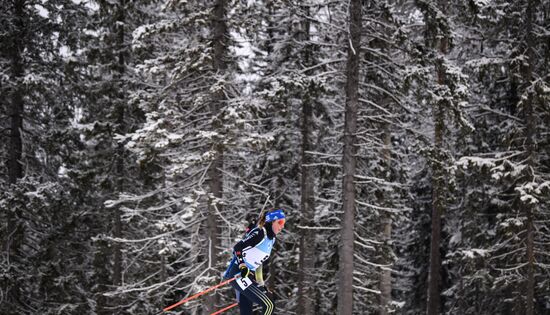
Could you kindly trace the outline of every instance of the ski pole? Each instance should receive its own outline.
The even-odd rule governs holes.
[[[207,293],[215,289],[225,285],[236,279],[236,277],[229,279],[209,288],[198,293],[190,297],[184,299],[174,304],[163,309],[164,312],[168,311],[187,302]]]
[[[223,312],[232,308],[238,305],[238,303],[233,303],[235,304],[232,304],[226,307],[211,314],[209,315],[215,315],[223,313]]]

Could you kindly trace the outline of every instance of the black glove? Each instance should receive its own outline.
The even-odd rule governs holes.
[[[267,288],[265,285],[258,285],[258,287],[261,291],[263,293],[269,296],[270,293],[271,295],[271,293]]]
[[[247,264],[241,264],[240,266],[239,264],[240,273],[242,278],[247,278],[249,276],[250,272],[249,268],[245,265]]]

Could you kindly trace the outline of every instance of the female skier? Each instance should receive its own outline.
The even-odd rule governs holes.
[[[231,278],[240,273],[240,277],[231,283],[237,292],[237,298],[239,305],[241,315],[252,315],[253,303],[256,303],[262,306],[262,315],[273,315],[274,307],[273,301],[267,294],[264,285],[262,269],[262,265],[269,257],[275,241],[275,236],[283,229],[286,220],[285,215],[282,209],[276,209],[263,214],[256,228],[254,228],[240,241],[233,247],[233,258],[228,267],[224,275],[225,278]]]

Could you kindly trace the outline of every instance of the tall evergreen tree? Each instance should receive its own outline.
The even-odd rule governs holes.
[[[311,283],[309,275],[313,273],[315,260],[314,249],[315,240],[313,230],[309,229],[313,222],[315,205],[314,172],[311,155],[314,151],[313,140],[311,135],[313,124],[313,110],[316,100],[313,93],[306,93],[316,89],[315,84],[312,81],[308,86],[308,90],[304,95],[302,103],[301,131],[302,135],[301,154],[301,197],[300,206],[301,212],[300,225],[306,228],[301,232],[300,247],[300,254],[298,270],[300,271],[300,276],[298,287],[298,308],[297,312],[301,314],[314,314],[314,302],[312,293],[313,283]],[[312,45],[307,45],[303,53],[303,63],[305,67],[311,67],[314,63]],[[302,24],[302,41],[307,43],[311,38],[311,21],[305,20]],[[309,17],[309,8],[302,8]],[[305,76],[311,75],[310,71],[306,71]]]
[[[415,192],[429,195],[412,195],[417,201],[412,210],[416,211],[425,209],[424,198],[430,198],[431,226],[428,231],[421,222],[417,222],[417,230],[429,233],[430,240],[429,261],[425,261],[421,254],[414,258],[421,266],[428,263],[430,267],[428,271],[426,305],[421,301],[423,297],[421,293],[416,293],[411,298],[418,309],[424,308],[428,313],[435,314],[441,311],[441,297],[445,287],[444,268],[443,259],[447,250],[447,237],[448,229],[446,225],[450,193],[453,187],[454,179],[452,164],[454,153],[449,144],[457,130],[471,130],[471,126],[465,118],[464,107],[468,95],[467,76],[463,74],[462,65],[458,64],[451,53],[457,38],[453,37],[452,30],[461,31],[461,25],[457,23],[456,16],[460,4],[448,4],[444,1],[437,2],[425,1],[415,1],[415,5],[421,13],[424,21],[421,38],[418,33],[410,33],[410,47],[409,52],[411,66],[408,71],[419,108],[414,119],[418,124],[413,128],[419,131],[418,143],[427,161],[416,159],[417,166],[427,162],[427,169],[417,174],[413,186]],[[418,253],[418,247],[425,248],[423,233],[415,244]],[[432,123],[427,125],[420,121],[428,118],[425,113],[429,113]],[[423,134],[430,135],[434,140],[427,138]],[[448,124],[454,120],[456,127]],[[429,181],[419,177],[429,176]],[[416,278],[421,283],[425,281],[421,278]],[[417,218],[426,218],[417,214]],[[426,183],[428,187],[421,187]]]
[[[467,178],[463,183],[469,194],[464,201],[467,213],[482,213],[472,220],[467,216],[463,218],[462,245],[454,253],[454,259],[461,265],[457,270],[459,280],[454,281],[452,292],[461,292],[453,302],[454,309],[470,312],[488,312],[487,305],[489,300],[502,300],[497,311],[531,314],[545,312],[545,289],[537,283],[545,269],[545,265],[536,262],[545,258],[536,255],[545,250],[541,246],[545,237],[537,223],[544,221],[548,214],[542,209],[548,201],[545,196],[547,176],[547,154],[539,145],[548,141],[542,135],[546,127],[540,123],[549,117],[540,103],[544,98],[548,70],[541,57],[549,44],[532,29],[548,29],[548,24],[538,12],[548,12],[548,6],[536,1],[518,1],[504,5],[505,10],[499,11],[503,3],[496,1],[489,3],[481,3],[474,7],[473,28],[483,30],[484,37],[474,36],[471,45],[477,48],[469,58],[468,64],[477,76],[471,81],[476,91],[474,98],[480,106],[474,108],[479,141],[471,140],[470,149],[460,163]],[[480,179],[479,174],[484,174],[486,178]]]
[[[85,275],[79,271],[75,260],[84,258],[79,251],[83,249],[81,235],[71,235],[79,216],[76,210],[80,201],[72,180],[67,173],[67,166],[71,163],[80,140],[71,126],[74,110],[74,100],[78,98],[74,82],[72,53],[78,49],[80,38],[74,31],[80,27],[77,22],[83,17],[84,7],[71,1],[50,1],[40,4],[27,1],[7,1],[0,10],[1,24],[5,27],[0,37],[0,57],[1,73],[0,94],[4,100],[0,112],[2,130],[0,152],[3,160],[0,183],[2,189],[0,218],[7,223],[2,229],[2,286],[5,290],[5,299],[0,308],[3,314],[34,312],[45,314],[66,313],[85,308],[85,298],[83,292],[76,292],[79,285],[87,287]],[[59,243],[73,248],[74,252],[59,252]],[[75,192],[74,196],[62,192]],[[69,263],[59,264],[66,259]]]
[[[328,183],[325,191],[330,191],[331,198],[338,194],[334,188],[338,159],[337,129],[325,127],[337,120],[332,117],[341,115],[331,110],[340,85],[328,91],[327,79],[331,74],[340,73],[343,59],[337,47],[332,45],[324,32],[340,32],[339,28],[330,19],[333,10],[329,4],[302,2],[268,2],[268,15],[260,4],[258,8],[266,22],[258,28],[256,35],[257,49],[264,52],[256,58],[255,72],[260,75],[255,93],[266,107],[263,126],[275,139],[269,151],[265,164],[269,169],[261,169],[261,175],[275,200],[275,205],[286,207],[292,219],[285,228],[288,239],[300,239],[300,245],[289,242],[277,248],[274,268],[270,268],[272,276],[269,285],[275,284],[277,296],[288,297],[276,305],[282,308],[300,312],[319,313],[325,310],[324,305],[334,305],[335,293],[333,286],[333,275],[318,273],[320,263],[330,265],[330,272],[334,273],[337,267],[333,260],[316,259],[315,251],[330,255],[325,238],[335,231],[325,230],[322,221],[335,225],[332,209],[337,210],[338,204],[317,203],[317,187],[321,181]],[[300,274],[296,279],[283,279],[288,272]],[[317,180],[317,174],[328,174],[322,179]],[[328,244],[331,249],[336,247],[336,242]],[[299,156],[295,150],[298,146],[302,151]],[[294,214],[293,209],[300,209],[299,215]],[[287,257],[279,260],[278,256]],[[318,204],[322,210],[318,211]]]
[[[351,315],[353,311],[353,289],[355,222],[354,218],[356,209],[356,203],[355,198],[356,194],[354,180],[356,173],[356,141],[358,100],[359,72],[361,45],[362,17],[362,1],[351,0],[349,8],[349,36],[348,57],[346,69],[346,98],[344,138],[344,149],[342,162],[343,170],[342,198],[343,202],[343,216],[341,222],[341,237],[339,255],[338,311],[339,314]]]
[[[149,11],[150,2],[137,3],[121,0],[116,2],[100,1],[91,5],[84,33],[88,35],[83,53],[86,67],[82,71],[81,82],[85,96],[76,125],[87,145],[81,149],[82,158],[74,171],[82,188],[87,208],[93,215],[93,224],[90,228],[94,239],[92,277],[95,284],[93,290],[96,312],[100,314],[110,314],[123,312],[120,306],[124,304],[131,308],[131,300],[109,293],[129,279],[127,271],[132,262],[123,256],[124,249],[121,240],[131,233],[126,225],[127,220],[124,216],[125,205],[120,203],[105,203],[109,200],[117,200],[122,196],[138,190],[142,186],[143,180],[131,155],[120,140],[125,133],[133,131],[144,118],[143,112],[138,108],[132,92],[145,88],[134,73],[136,58],[131,50],[132,33],[139,24],[149,22],[152,17]]]
[[[143,256],[153,257],[150,263],[132,265],[133,280],[120,287],[120,292],[140,294],[148,299],[170,291],[175,294],[166,297],[167,302],[180,296],[182,288],[185,292],[193,292],[217,282],[230,253],[225,250],[235,243],[235,236],[242,236],[242,226],[236,223],[244,219],[246,213],[243,208],[252,194],[262,190],[250,169],[257,164],[246,159],[255,149],[263,147],[270,137],[258,132],[255,126],[258,105],[240,94],[244,87],[239,80],[239,69],[234,54],[235,44],[231,41],[232,31],[238,32],[242,9],[239,5],[229,12],[225,1],[202,2],[198,1],[181,5],[170,2],[154,23],[143,25],[134,31],[133,51],[139,56],[138,73],[146,83],[145,89],[134,93],[133,98],[146,114],[147,119],[140,129],[126,135],[127,147],[137,155],[138,162],[146,172],[155,171],[152,186],[111,201],[109,205],[122,204],[133,205],[124,212],[132,219],[133,235],[148,249],[139,251],[130,238],[124,241],[132,250],[133,261]],[[201,309],[210,313],[221,304],[216,295]],[[139,276],[139,271],[147,270],[151,277]],[[188,307],[200,310],[200,304],[192,303]],[[255,207],[262,201],[256,198]]]

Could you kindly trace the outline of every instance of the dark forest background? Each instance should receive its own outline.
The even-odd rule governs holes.
[[[3,0],[0,9],[0,314],[150,314],[219,282],[231,255],[231,246],[243,236],[247,216],[257,216],[262,209],[284,208],[289,218],[269,262],[268,287],[273,291],[277,314],[550,314],[550,2],[539,0],[464,0],[334,0]],[[171,314],[209,314],[233,302],[234,294],[227,288],[176,309]]]

